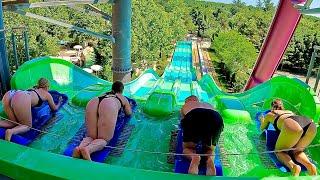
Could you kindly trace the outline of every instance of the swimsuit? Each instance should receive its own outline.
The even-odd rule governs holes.
[[[181,126],[183,130],[183,142],[192,142],[197,144],[200,142],[205,145],[207,146],[211,146],[212,145],[216,146],[220,137],[220,135],[224,127],[223,120],[220,114],[217,112],[211,109],[200,108],[196,108],[187,113],[185,116],[181,121]]]
[[[121,109],[120,107],[119,112],[124,106],[120,98],[116,96],[116,94],[112,92],[107,92],[105,95],[101,96],[98,97],[99,102],[98,103],[97,114],[99,117],[99,109],[100,103],[101,103],[103,99],[108,98],[113,98],[111,97],[118,99],[121,105]],[[109,140],[105,140],[107,144],[111,141]]]
[[[38,104],[34,106],[36,107],[40,107],[42,105],[43,101],[41,97],[35,89],[30,89],[26,91],[31,92],[35,92],[37,95],[39,99],[38,102]]]
[[[43,101],[39,94],[38,94],[36,90],[32,89],[30,89],[26,91],[18,90],[10,90],[9,93],[9,103],[11,107],[12,108],[13,108],[12,103],[13,102],[11,102],[14,95],[18,92],[22,92],[28,95],[32,95],[29,93],[32,91],[36,93],[39,99],[38,104],[33,107],[40,107],[42,105]]]
[[[101,96],[98,97],[99,102],[98,103],[97,114],[100,114],[98,112],[100,104],[101,103],[103,99],[108,98],[113,98],[111,97],[118,99],[121,105],[121,108],[125,107],[124,106],[120,98],[116,96],[116,94],[112,92],[107,92],[105,95]]]
[[[297,122],[303,130],[303,133],[301,137],[303,137],[306,133],[306,132],[311,124],[313,122],[310,119],[305,117],[296,115],[293,115],[288,117],[285,119],[290,118]],[[279,131],[280,133],[280,129],[279,129],[277,124],[280,117],[281,116],[285,114],[293,114],[291,113],[284,113],[282,114],[276,114],[275,113],[276,117],[274,121],[274,127],[278,133]]]

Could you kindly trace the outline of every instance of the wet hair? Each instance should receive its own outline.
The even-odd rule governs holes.
[[[271,102],[271,106],[272,110],[284,110],[284,107],[281,99],[276,99]]]
[[[117,93],[122,93],[124,89],[124,86],[122,82],[120,81],[115,81],[112,85],[112,92]]]
[[[185,99],[185,103],[189,101],[199,101],[198,97],[194,95],[192,95],[190,96]]]
[[[36,86],[34,87],[37,88],[45,88],[49,87],[49,81],[45,78],[40,78],[38,81]]]

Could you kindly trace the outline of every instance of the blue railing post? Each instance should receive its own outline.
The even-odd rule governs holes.
[[[5,40],[5,34],[3,17],[2,0],[0,2],[1,3],[0,12],[0,71],[1,85],[1,89],[2,93],[3,93],[10,89],[10,77],[8,60],[7,55]]]
[[[132,69],[131,62],[131,17],[132,13],[131,4],[131,0],[114,0],[114,4],[112,8],[112,29],[113,37],[115,38],[115,42],[112,47],[112,53],[113,61],[112,59],[113,80],[120,80],[123,82],[127,82],[131,80],[131,73]]]

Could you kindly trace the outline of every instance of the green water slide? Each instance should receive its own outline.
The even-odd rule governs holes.
[[[318,122],[320,111],[320,102],[312,90],[300,80],[283,77],[276,77],[246,92],[235,94],[229,94],[222,91],[210,76],[206,75],[199,80],[193,78],[190,61],[190,44],[184,43],[178,45],[175,51],[178,55],[177,61],[173,59],[171,64],[166,70],[163,76],[159,77],[153,70],[148,70],[135,80],[125,85],[125,95],[138,100],[138,110],[130,122],[130,126],[134,127],[123,152],[118,156],[112,156],[104,163],[94,163],[78,159],[74,159],[61,155],[68,143],[83,123],[84,117],[84,107],[91,98],[97,96],[110,89],[111,83],[96,77],[88,73],[68,62],[57,58],[45,57],[32,60],[21,66],[11,79],[12,89],[27,89],[33,86],[40,77],[49,78],[52,88],[68,95],[70,102],[60,110],[57,122],[47,128],[48,134],[42,134],[30,147],[26,147],[0,140],[0,173],[15,179],[43,179],[47,178],[54,179],[64,178],[71,179],[104,179],[112,177],[122,179],[209,179],[214,177],[208,177],[176,174],[172,172],[173,165],[167,161],[167,155],[136,151],[137,150],[168,153],[170,144],[170,133],[178,129],[179,119],[179,109],[183,103],[184,98],[192,94],[197,95],[201,100],[211,103],[223,116],[225,123],[225,128],[219,142],[224,177],[263,178],[288,177],[291,173],[284,173],[272,166],[267,154],[259,154],[258,152],[265,151],[265,142],[259,138],[260,133],[254,121],[256,113],[268,109],[272,98],[283,98],[285,107],[297,113],[311,118]],[[320,161],[319,148],[311,148],[306,151],[317,165]],[[148,115],[156,114],[165,107],[170,107],[168,115],[157,117]],[[320,138],[318,134],[312,144],[320,144]],[[144,114],[145,107],[150,107],[151,113]]]

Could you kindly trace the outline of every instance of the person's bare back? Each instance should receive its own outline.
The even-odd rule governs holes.
[[[185,115],[192,110],[198,108],[209,109],[213,109],[213,108],[210,104],[206,103],[204,103],[197,101],[189,101],[189,103],[185,103],[182,108],[181,110],[181,114],[184,116]]]

